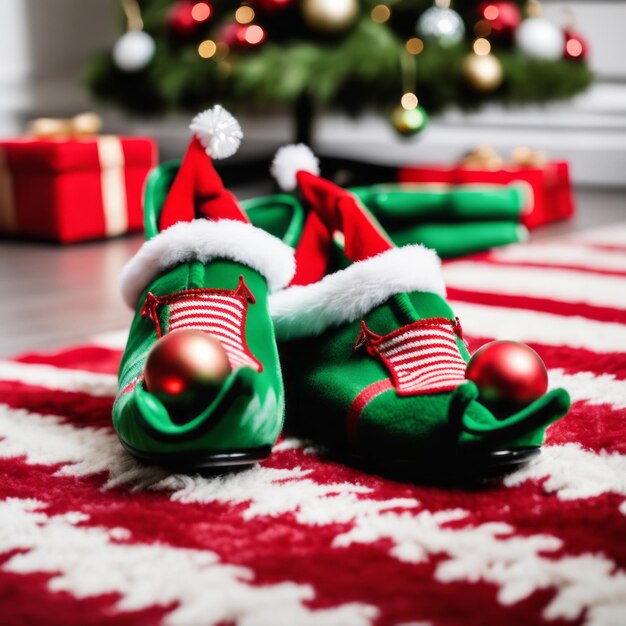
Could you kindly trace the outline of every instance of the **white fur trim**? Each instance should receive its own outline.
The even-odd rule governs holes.
[[[302,143],[284,146],[277,151],[270,168],[270,172],[277,182],[281,189],[285,191],[293,191],[297,186],[297,181],[296,176],[299,171],[306,171],[316,175],[320,175],[319,161],[309,147]]]
[[[270,291],[281,289],[290,282],[295,272],[294,251],[277,238],[250,224],[234,220],[222,220],[215,222],[204,219],[199,219],[188,222],[179,222],[143,244],[141,248],[122,270],[121,289],[124,300],[129,306],[134,307],[141,293],[158,274],[179,264],[195,260],[205,263],[213,259],[229,259],[246,265],[257,271],[267,279]]]
[[[205,149],[208,155],[214,159],[222,159],[231,156],[237,152],[243,137],[243,132],[236,118],[220,105],[215,106],[196,115],[191,122],[190,127]]]
[[[320,334],[330,327],[353,322],[384,302],[393,295],[406,292],[421,291],[433,292],[445,297],[445,288],[441,271],[441,262],[434,251],[419,245],[413,245],[400,248],[393,248],[374,257],[355,263],[347,268],[325,277],[320,281],[311,285],[291,287],[273,295],[269,300],[277,338],[284,340]]]

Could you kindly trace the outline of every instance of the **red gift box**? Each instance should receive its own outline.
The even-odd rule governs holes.
[[[398,171],[398,182],[440,183],[453,185],[464,184],[500,184],[504,185],[514,182],[526,182],[532,190],[530,205],[522,217],[522,223],[530,229],[548,223],[569,218],[574,214],[574,202],[571,188],[568,163],[563,161],[554,161],[540,167],[514,166],[496,170],[467,168],[461,165],[453,166],[410,166],[402,168]]]
[[[50,240],[67,243],[114,236],[143,229],[142,206],[143,185],[149,171],[157,162],[156,142],[147,138],[126,138],[109,135],[96,135],[87,137],[55,139],[23,138],[0,141],[0,234],[7,236]]]

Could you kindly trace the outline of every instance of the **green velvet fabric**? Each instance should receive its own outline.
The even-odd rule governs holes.
[[[502,221],[488,222],[447,223],[434,222],[422,224],[418,223],[404,227],[395,228],[388,231],[394,243],[398,246],[420,243],[435,250],[442,259],[455,258],[481,252],[496,247],[520,242],[525,235],[525,229],[515,222]]]
[[[506,221],[519,222],[526,199],[524,187],[512,185],[505,186],[468,184],[455,186],[439,185],[381,184],[368,187],[355,188],[351,190],[382,221],[401,222],[453,221]]]

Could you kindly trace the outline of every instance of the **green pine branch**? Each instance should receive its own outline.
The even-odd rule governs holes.
[[[355,114],[367,108],[385,112],[398,104],[402,89],[400,61],[406,38],[411,35],[418,14],[432,4],[427,0],[404,0],[393,5],[394,15],[402,24],[376,24],[368,17],[375,0],[363,0],[361,17],[349,32],[337,37],[322,36],[310,32],[300,19],[296,8],[282,16],[259,16],[259,21],[268,32],[267,41],[257,49],[230,54],[226,63],[202,58],[197,54],[197,44],[206,37],[217,38],[218,24],[230,21],[240,3],[229,0],[214,4],[216,15],[207,28],[189,41],[178,41],[167,32],[166,17],[173,0],[143,0],[142,5],[145,28],[155,39],[157,48],[153,62],[142,72],[128,74],[115,67],[108,50],[96,55],[87,68],[86,84],[97,97],[142,114],[158,114],[169,111],[184,110],[194,111],[220,101],[238,111],[249,105],[293,105],[304,95],[316,103]],[[415,57],[417,82],[416,91],[422,105],[432,114],[452,106],[467,110],[475,109],[488,102],[500,102],[508,105],[545,102],[570,98],[587,88],[592,81],[592,73],[584,63],[563,60],[545,61],[527,58],[510,46],[494,44],[494,52],[502,62],[505,79],[499,88],[487,95],[475,91],[462,79],[461,66],[471,49],[470,37],[457,47],[445,48],[428,42],[423,53]],[[470,24],[475,11],[476,2],[457,2],[457,8]]]

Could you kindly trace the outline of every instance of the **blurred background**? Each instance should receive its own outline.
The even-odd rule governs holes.
[[[295,140],[309,142],[322,159],[323,172],[344,186],[389,182],[449,184],[441,196],[416,193],[404,202],[410,209],[396,234],[377,193],[361,195],[399,244],[421,241],[449,258],[532,237],[537,238],[623,220],[626,210],[626,2],[609,1],[435,0],[1,0],[0,5],[0,243],[0,284],[16,296],[0,313],[0,353],[59,345],[98,332],[125,328],[130,318],[117,292],[118,270],[141,244],[141,188],[158,150],[160,162],[181,157],[189,141],[189,122],[194,113],[220,102],[238,117],[245,135],[240,151],[217,167],[240,200],[276,191],[267,171],[272,156],[278,146]],[[92,151],[102,147],[93,115],[82,119],[80,129],[64,121],[86,110],[100,115],[104,134],[118,138],[112,152],[123,157],[106,163]],[[464,184],[498,185],[488,203],[468,217]],[[112,192],[103,190],[106,181],[120,184]],[[526,205],[531,187],[532,211]]]
[[[142,84],[143,71],[130,72],[130,83],[145,93],[145,99],[128,97],[125,102],[119,92],[128,91],[129,74],[102,69],[102,51],[107,56],[125,29],[126,20],[119,0],[2,0],[0,10],[0,136],[20,134],[27,119],[38,116],[70,116],[85,109],[96,110],[104,116],[106,132],[128,132],[156,137],[163,157],[179,156],[187,141],[186,127],[190,114],[180,112],[185,101],[190,112],[210,103],[212,93],[228,93],[247,135],[240,156],[268,151],[295,136],[291,99],[301,86],[318,97],[326,90],[336,91],[315,106],[314,136],[316,149],[324,153],[398,163],[453,159],[479,144],[488,143],[505,153],[522,144],[569,159],[575,180],[580,184],[623,185],[626,160],[626,2],[589,1],[543,2],[544,16],[559,28],[571,22],[589,44],[587,62],[593,74],[593,85],[576,95],[577,85],[585,86],[585,77],[565,75],[559,90],[574,99],[538,104],[522,102],[522,96],[541,98],[541,88],[558,96],[553,81],[533,72],[523,75],[519,82],[544,81],[534,88],[517,85],[513,95],[495,88],[495,94],[458,89],[434,82],[440,69],[422,58],[429,50],[413,56],[416,66],[414,90],[431,116],[428,125],[415,139],[401,140],[388,121],[392,99],[403,94],[399,51],[377,42],[378,28],[356,37],[351,22],[371,21],[371,25],[389,30],[402,42],[416,36],[416,15],[434,2],[354,2],[358,12],[351,13],[352,1],[309,0],[309,18],[298,19],[300,0],[262,0],[246,3],[257,12],[251,23],[262,25],[264,41],[256,45],[231,46],[230,59],[201,58],[197,48],[202,41],[229,41],[224,25],[235,23],[234,12],[241,3],[212,0],[213,15],[188,27],[183,9],[194,3],[165,0],[146,0],[140,3],[146,27],[156,41],[157,53],[150,79]],[[335,58],[346,60],[340,76],[329,79],[322,74],[306,75],[311,64],[306,46],[290,46],[290,36],[314,49],[344,50]],[[470,49],[473,23],[480,21],[479,2],[458,2],[452,6],[465,16],[464,54]],[[218,88],[208,67],[238,73],[237,84],[225,91]],[[391,10],[391,19],[381,24],[373,21],[371,11],[378,4]],[[398,6],[416,7],[408,19],[402,13],[400,26],[390,23]],[[498,39],[491,35],[486,38],[508,54],[510,34]],[[433,84],[438,84],[435,116],[427,103]],[[269,93],[277,81],[274,72],[285,79],[283,92]],[[464,100],[479,109],[463,115]],[[176,4],[183,8],[182,17],[171,16]],[[159,116],[146,119],[140,111],[155,111]],[[456,64],[461,55],[451,54],[448,66]],[[356,67],[362,80],[350,82]],[[235,67],[238,63],[248,64],[244,74]],[[364,106],[366,110],[361,117],[350,116]],[[570,68],[562,62],[561,73]],[[207,43],[204,54],[213,52]]]

